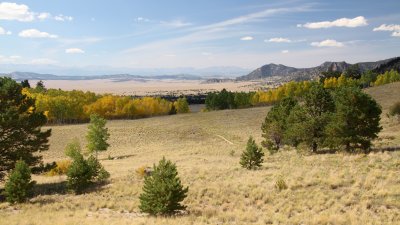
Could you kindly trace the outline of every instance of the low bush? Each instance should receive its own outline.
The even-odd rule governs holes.
[[[6,196],[6,200],[11,203],[20,203],[25,201],[28,197],[33,186],[35,182],[31,180],[31,171],[28,166],[24,161],[20,160],[16,163],[15,168],[11,173],[8,180],[5,184],[4,193],[2,193]]]

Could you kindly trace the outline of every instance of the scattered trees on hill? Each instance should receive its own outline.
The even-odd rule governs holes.
[[[377,76],[376,80],[373,84],[374,86],[378,86],[386,84],[400,81],[400,74],[399,72],[395,70],[390,70],[392,71],[387,71],[383,74]]]
[[[22,86],[10,78],[0,77],[0,161],[0,180],[6,172],[14,168],[17,161],[21,159],[30,166],[35,166],[41,162],[41,156],[34,153],[48,150],[48,139],[51,134],[51,130],[42,131],[41,128],[47,121],[46,117],[42,112],[38,111],[35,104],[35,100],[22,93]]]
[[[86,136],[87,142],[87,148],[90,154],[91,153],[95,153],[97,160],[98,151],[106,151],[109,146],[107,142],[108,139],[110,135],[108,131],[108,128],[105,127],[107,121],[99,116],[95,114],[94,114],[90,116],[90,123],[88,127],[88,132]]]
[[[9,178],[5,184],[4,191],[4,195],[6,196],[6,200],[11,203],[16,203],[14,202],[20,203],[25,201],[28,197],[33,186],[35,182],[31,180],[31,172],[28,165],[22,160],[18,160],[15,165],[15,169],[10,173]]]
[[[358,149],[368,150],[371,145],[371,141],[376,138],[378,133],[382,129],[379,124],[381,111],[380,107],[376,101],[356,87],[341,87],[333,91],[333,98],[330,92],[319,84],[313,84],[308,93],[304,96],[301,104],[285,99],[273,107],[267,115],[262,126],[263,136],[266,139],[261,143],[272,151],[279,149],[279,145],[286,144],[296,146],[301,143],[305,144],[314,152],[321,148],[328,147],[335,149],[343,148],[347,151],[354,151]],[[283,107],[290,102],[290,107]]]
[[[164,156],[163,159],[159,161],[158,165],[153,165],[153,171],[150,176],[145,176],[144,184],[143,189],[143,193],[139,196],[140,200],[140,204],[139,208],[144,212],[148,213],[152,215],[170,215],[175,213],[179,210],[183,210],[187,207],[180,203],[187,197],[188,187],[184,188],[178,175],[177,169],[175,164],[168,160],[166,160]]]
[[[251,137],[250,137],[247,143],[246,150],[242,153],[240,161],[240,163],[242,167],[250,170],[254,170],[260,167],[263,162],[264,153],[263,152],[262,148],[258,147],[253,138]]]

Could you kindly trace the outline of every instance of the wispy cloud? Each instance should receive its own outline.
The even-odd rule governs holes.
[[[64,22],[65,21],[72,21],[73,19],[73,17],[69,16],[65,16],[61,14],[54,17],[55,20]]]
[[[248,14],[214,23],[206,25],[196,26],[189,27],[185,30],[186,34],[180,37],[148,43],[138,46],[124,50],[122,53],[126,54],[141,51],[147,51],[165,49],[169,49],[173,47],[178,48],[183,45],[191,43],[203,42],[207,41],[216,40],[222,39],[230,37],[236,37],[239,35],[243,35],[243,31],[233,30],[228,30],[228,28],[243,25],[250,23],[259,21],[261,19],[265,19],[274,15],[284,13],[288,13],[301,12],[310,10],[310,6],[307,5],[303,6],[284,8],[267,9],[257,12]]]
[[[347,27],[352,28],[357,27],[364,26],[368,25],[367,21],[363,16],[359,16],[352,19],[346,18],[342,18],[332,21],[313,22],[304,24],[298,24],[297,27],[304,27],[310,29],[319,29],[323,28],[340,27]]]
[[[291,40],[287,38],[283,38],[279,37],[280,38],[271,38],[267,40],[264,41],[266,42],[270,42],[283,43],[281,42],[286,43],[290,43],[291,41]]]
[[[65,50],[65,53],[70,54],[81,54],[85,53],[85,51],[79,48],[69,48]]]
[[[22,57],[18,56],[6,56],[0,55],[0,63],[3,64],[13,64],[18,63],[18,60]]]
[[[1,27],[0,28],[0,35],[10,35],[13,33],[10,31],[8,31]]]
[[[177,19],[179,20],[163,21],[159,22],[163,25],[171,27],[178,28],[190,26],[192,25],[192,23],[186,22],[182,20],[181,20]]]
[[[312,41],[311,46],[318,47],[342,47],[345,45],[341,42],[339,42],[335,40],[331,39],[329,39],[319,42],[313,42]]]
[[[281,53],[285,54],[289,53],[289,50],[282,50]]]
[[[31,60],[29,64],[36,65],[53,65],[58,64],[58,61],[52,59],[46,58],[37,58],[39,59],[35,59]]]
[[[392,32],[392,36],[395,37],[400,37],[400,25],[396,24],[389,24],[391,25],[382,24],[382,25],[373,29],[373,31],[388,31]]]
[[[245,41],[250,41],[254,39],[252,36],[245,36],[241,38],[240,39],[240,40]]]
[[[22,31],[18,34],[20,37],[27,38],[58,38],[58,36],[53,34],[48,34],[50,33],[40,31],[36,29],[27,29]]]

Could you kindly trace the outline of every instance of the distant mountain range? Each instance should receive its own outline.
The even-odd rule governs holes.
[[[268,64],[261,67],[253,71],[247,75],[239,77],[235,80],[242,81],[257,80],[261,80],[273,77],[280,77],[283,81],[296,80],[309,80],[314,79],[320,76],[322,72],[329,71],[338,71],[343,72],[352,65],[343,61],[341,62],[325,62],[319,66],[310,68],[299,68],[289,67],[284,65],[278,64]],[[399,57],[373,62],[364,62],[356,63],[362,72],[368,70],[374,70],[377,72],[383,72],[391,69],[392,68],[399,70],[400,66],[400,57]]]
[[[4,75],[10,77],[15,80],[21,81],[26,79],[29,80],[87,80],[106,79],[111,80],[115,82],[134,81],[158,80],[202,80],[203,78],[199,76],[182,74],[174,75],[169,75],[147,76],[136,75],[124,74],[105,75],[85,76],[61,76],[50,74],[44,74],[28,72],[11,72],[13,73],[3,74]]]

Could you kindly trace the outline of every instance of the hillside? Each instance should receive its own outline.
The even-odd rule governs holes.
[[[394,224],[400,220],[400,185],[398,178],[400,152],[373,153],[366,155],[328,154],[322,155],[305,155],[292,151],[284,151],[272,156],[267,155],[262,170],[248,171],[239,167],[239,158],[249,136],[254,136],[258,144],[261,140],[260,126],[270,107],[261,107],[248,109],[219,111],[206,113],[198,113],[125,121],[109,121],[108,126],[111,132],[110,149],[100,155],[102,162],[111,174],[111,183],[96,190],[79,196],[65,193],[65,177],[34,176],[38,184],[35,190],[35,197],[28,203],[9,207],[8,203],[0,203],[0,224],[183,224]],[[142,166],[150,166],[163,156],[176,162],[183,185],[189,186],[189,194],[184,203],[188,206],[188,213],[177,217],[148,217],[140,213],[138,207],[143,179],[136,175],[135,170]],[[392,96],[400,96],[400,82],[365,90],[370,94],[383,106],[382,124],[384,128],[376,145],[400,145],[400,124],[384,116],[388,107],[399,99]],[[43,153],[45,161],[59,160],[65,158],[63,150],[68,141],[77,136],[83,141],[87,124],[76,125],[52,126],[53,134],[50,141],[50,150]],[[282,178],[288,186],[288,190],[276,191],[275,183],[278,178]]]
[[[240,81],[257,80],[264,79],[274,77],[280,77],[282,81],[297,80],[307,80],[314,79],[321,75],[321,72],[332,71],[338,71],[342,72],[346,70],[349,66],[353,65],[343,61],[341,62],[325,62],[320,65],[316,67],[308,68],[299,68],[289,67],[284,65],[268,64],[261,67],[244,76],[239,77],[236,79]],[[364,62],[356,63],[359,67],[361,71],[374,70],[378,70],[378,67],[380,67],[379,71],[385,71],[390,68],[391,68],[391,64],[387,64],[394,61],[398,64],[399,58],[393,58],[389,59],[373,62]],[[389,66],[381,67],[385,65]]]

